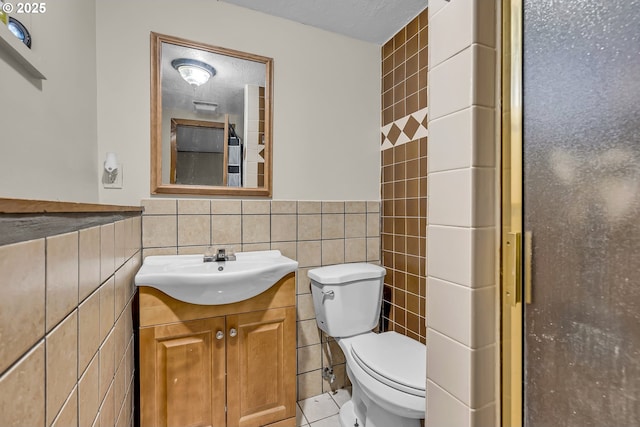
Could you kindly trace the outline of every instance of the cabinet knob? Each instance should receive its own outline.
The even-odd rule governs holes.
[[[230,337],[234,337],[237,336],[237,330],[235,328],[231,328],[229,332]]]
[[[224,333],[221,331],[217,331],[216,335],[216,339],[219,340],[223,339],[224,337]]]

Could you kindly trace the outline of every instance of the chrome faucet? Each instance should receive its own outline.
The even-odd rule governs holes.
[[[218,248],[214,255],[214,249],[210,246],[205,252],[203,258],[203,262],[214,262],[234,261],[236,258],[233,253],[233,249],[230,250],[231,254],[227,254],[226,248]]]
[[[213,252],[213,248],[209,247],[208,247],[204,253],[203,256],[203,262],[212,262],[216,260],[216,257],[214,257]]]
[[[219,248],[215,258],[215,261],[225,261],[228,259],[226,255],[226,250],[223,248]]]

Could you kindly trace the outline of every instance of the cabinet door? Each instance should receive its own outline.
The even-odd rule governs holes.
[[[227,346],[228,426],[249,427],[261,426],[295,416],[296,380],[296,354],[295,307],[284,308],[227,316],[228,341]],[[231,338],[229,332],[234,328],[238,334]]]
[[[140,331],[140,357],[141,427],[198,426],[225,427],[225,339],[216,339],[216,332],[221,331],[224,335],[225,325],[224,317],[220,317],[145,328]]]

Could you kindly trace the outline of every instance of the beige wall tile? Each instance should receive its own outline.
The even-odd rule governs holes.
[[[271,201],[271,214],[297,214],[297,205],[296,201]]]
[[[77,382],[78,330],[78,320],[77,311],[75,311],[46,336],[46,411],[47,425],[50,425],[56,416]]]
[[[346,201],[345,204],[345,213],[366,213],[367,209],[367,206],[365,201]]]
[[[322,265],[329,265],[343,263],[345,262],[345,240],[341,239],[334,240],[322,240]]]
[[[337,239],[345,237],[345,216],[342,214],[322,214],[322,239]]]
[[[378,201],[368,201],[367,204],[367,212],[370,213],[376,213],[380,212],[380,202]]]
[[[58,416],[53,423],[52,427],[65,427],[74,426],[78,425],[78,399],[77,386],[69,396]]]
[[[39,340],[45,335],[45,239],[39,239],[0,247],[0,333],[2,344],[0,348],[0,373],[5,370]],[[20,328],[15,327],[20,324]]]
[[[344,259],[346,263],[353,262],[365,262],[367,258],[366,238],[358,238],[356,239],[345,239],[345,249]]]
[[[271,249],[280,251],[282,255],[295,260],[297,259],[297,243],[294,241],[290,242],[275,242],[271,243]]]
[[[114,403],[115,413],[119,416],[123,405],[126,393],[125,374],[125,367],[123,363],[117,368],[116,372],[113,385],[114,393]]]
[[[129,387],[133,383],[134,377],[134,366],[136,366],[136,362],[134,359],[134,342],[132,337],[129,341],[125,354],[124,363],[125,361],[125,382]]]
[[[172,255],[177,255],[177,247],[172,247],[170,248],[156,248],[144,249],[142,252],[142,258],[149,256]]]
[[[345,238],[357,238],[366,236],[367,216],[366,214],[345,214]]]
[[[101,341],[103,341],[113,326],[115,317],[115,281],[113,277],[100,287],[100,333]]]
[[[367,229],[366,231],[367,237],[380,237],[380,217],[378,213],[368,213],[367,216]]]
[[[99,356],[97,353],[90,362],[87,369],[80,379],[78,384],[79,396],[78,400],[79,422],[79,426],[90,426],[97,415],[99,407]]]
[[[271,248],[271,244],[267,242],[263,243],[253,243],[245,244],[241,245],[241,251],[243,252],[260,251],[270,250]]]
[[[297,215],[298,223],[297,230],[298,236],[298,240],[317,240],[321,239],[322,235],[322,226],[321,215],[312,214],[308,215]]]
[[[115,364],[116,370],[122,362],[126,350],[126,346],[128,342],[125,331],[125,315],[118,317],[115,326],[113,330],[114,352],[114,358]]]
[[[22,357],[18,363],[0,377],[0,412],[3,427],[43,426],[45,422],[45,390],[43,386],[45,379],[45,345],[44,340]],[[3,340],[3,346],[7,344]]]
[[[344,213],[345,211],[345,203],[341,201],[340,202],[336,201],[323,201],[322,204],[322,212],[323,214],[328,213]]]
[[[212,215],[211,219],[212,237],[212,244],[216,245],[235,244],[242,243],[242,217],[239,215]]]
[[[209,215],[211,212],[211,204],[210,200],[200,200],[202,199],[194,200],[190,200],[182,199],[178,201],[178,214],[196,214]]]
[[[322,202],[318,201],[298,201],[298,214],[320,214],[322,211]]]
[[[271,242],[288,241],[295,241],[297,236],[297,219],[296,215],[271,215]]]
[[[132,234],[133,252],[141,250],[142,246],[142,217],[134,217],[132,222],[133,224],[132,230]]]
[[[316,318],[312,297],[310,293],[308,294],[297,295],[297,319],[302,320],[315,319]]]
[[[133,217],[130,217],[123,220],[124,224],[124,242],[125,260],[131,257],[135,253],[134,246],[134,242],[132,233],[133,225]]]
[[[320,266],[322,261],[322,247],[320,241],[299,241],[297,250],[299,267],[309,267]]]
[[[102,225],[101,230],[101,283],[108,279],[113,273],[115,269],[115,227],[113,223],[112,224]]]
[[[315,370],[321,369],[321,348],[320,344],[314,345],[298,348],[297,355],[297,359],[298,373],[303,373]]]
[[[260,200],[242,200],[242,212],[244,215],[251,214],[271,214],[271,205],[270,201]]]
[[[296,277],[297,283],[296,282],[297,287],[296,292],[298,295],[311,293],[310,286],[310,281],[306,273],[311,269],[309,268],[298,268]]]
[[[114,223],[115,231],[115,244],[114,248],[115,258],[115,269],[119,268],[125,261],[127,257],[126,248],[126,238],[125,221],[121,220]]]
[[[301,347],[320,343],[320,331],[317,327],[315,318],[310,320],[305,320],[297,322],[298,346]]]
[[[82,375],[91,360],[96,354],[101,342],[100,323],[100,291],[96,291],[85,300],[78,308],[78,328],[79,332],[78,341],[78,374]]]
[[[189,255],[204,254],[205,251],[211,247],[211,245],[205,245],[201,246],[192,246],[178,247],[177,251],[178,255]]]
[[[131,301],[130,300],[136,292],[136,287],[134,282],[135,276],[140,268],[142,264],[142,252],[137,252],[130,260],[131,266],[130,264],[130,269],[133,279],[129,282],[129,286],[127,300]]]
[[[46,320],[47,332],[52,329],[69,313],[78,305],[78,233],[74,232],[47,238],[46,273]]]
[[[367,262],[377,261],[381,260],[380,259],[380,238],[367,238]]]
[[[243,215],[242,224],[242,243],[253,243],[270,242],[271,231],[270,230],[270,215]]]
[[[210,245],[211,228],[210,215],[178,215],[178,246],[201,245]]]
[[[114,396],[113,387],[110,387],[104,399],[100,408],[99,419],[100,427],[109,426],[115,426],[115,413]]]
[[[111,385],[115,372],[115,360],[114,335],[112,332],[104,341],[100,349],[99,355],[100,361],[99,367],[100,373],[100,378],[99,382],[100,394],[101,399],[103,399]]]
[[[177,212],[177,200],[173,199],[146,199],[141,201],[141,203],[144,208],[144,215],[175,215]]]
[[[100,269],[100,227],[93,227],[79,231],[79,301],[82,301],[97,288],[101,284]]]
[[[317,370],[309,372],[297,376],[298,384],[298,400],[301,400],[316,396],[322,393],[322,383],[321,370]]]
[[[211,200],[211,214],[231,214],[240,215],[242,212],[242,204],[241,200]]]
[[[144,216],[142,224],[142,243],[144,248],[155,247],[160,247],[177,246],[177,221],[175,216]]]
[[[128,301],[129,291],[131,288],[131,283],[134,279],[135,274],[133,268],[134,263],[130,260],[114,274],[114,316],[117,318],[120,314]]]

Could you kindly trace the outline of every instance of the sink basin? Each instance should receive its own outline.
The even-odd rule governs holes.
[[[284,256],[277,250],[269,251],[238,252],[234,261],[203,262],[203,255],[184,255],[150,256],[145,258],[142,266],[135,277],[135,286],[147,286],[155,288],[178,300],[189,303],[204,305],[215,305],[232,303],[248,299],[267,290],[287,274],[296,270],[299,263]]]

